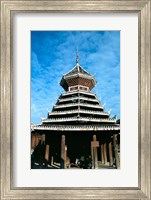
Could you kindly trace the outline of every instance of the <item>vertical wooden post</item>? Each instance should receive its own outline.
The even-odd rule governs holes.
[[[49,163],[49,145],[47,143],[45,151],[45,158]]]
[[[115,156],[116,168],[118,169],[120,167],[119,158],[117,144],[117,136],[115,133],[113,136],[113,140],[114,150]]]
[[[36,137],[36,147],[39,143],[39,138],[37,134]]]
[[[113,165],[113,161],[112,148],[112,142],[110,140],[109,145],[109,166],[112,166]]]
[[[106,143],[104,143],[103,147],[104,145],[104,164],[108,163],[107,162],[107,156],[106,147]]]
[[[61,167],[63,170],[66,166],[66,156],[65,143],[65,135],[62,135],[61,140]]]
[[[98,167],[98,158],[97,151],[97,147],[93,147],[94,157],[94,168],[97,169]],[[96,136],[97,135],[93,135],[93,141],[97,141]]]
[[[36,139],[35,135],[32,135],[31,148],[34,149],[35,149],[36,143]]]
[[[103,165],[104,163],[104,155],[103,144],[101,144],[101,159]]]
[[[65,145],[65,168],[67,168],[67,145]]]
[[[94,164],[95,160],[94,162],[94,156],[93,147],[91,145],[91,151],[92,163],[92,169],[94,169],[95,165]]]
[[[41,144],[43,144],[44,143],[45,145],[45,134],[42,134],[41,139]]]
[[[54,163],[54,158],[55,157],[51,156],[51,165],[55,164]]]

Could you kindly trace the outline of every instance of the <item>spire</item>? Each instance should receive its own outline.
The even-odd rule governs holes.
[[[76,50],[76,65],[78,69],[79,72],[79,65],[80,67],[79,62],[79,61],[78,48]]]
[[[79,58],[78,51],[78,47],[76,50],[76,64],[79,64]]]

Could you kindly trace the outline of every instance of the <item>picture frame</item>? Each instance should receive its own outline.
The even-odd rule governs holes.
[[[151,129],[151,98],[150,93],[151,89],[150,74],[151,76],[150,53],[150,46],[151,42],[150,38],[150,26],[151,20],[150,13],[151,7],[150,0],[126,0],[118,1],[114,0],[100,1],[66,1],[62,0],[58,1],[21,1],[23,0],[9,1],[1,0],[1,112],[1,123],[0,127],[1,137],[0,143],[1,147],[1,158],[0,156],[1,164],[1,199],[151,199],[151,191],[150,156],[151,152],[150,147],[151,141],[150,137]],[[133,12],[138,13],[139,27],[138,31],[139,35],[138,45],[139,71],[138,79],[139,79],[138,89],[139,117],[138,115],[139,123],[138,131],[139,129],[139,142],[138,146],[139,158],[138,174],[139,180],[139,184],[138,188],[62,188],[14,188],[12,183],[13,175],[12,166],[13,158],[13,154],[12,150],[13,146],[13,138],[12,134],[13,130],[13,75],[12,71],[13,69],[13,39],[12,35],[13,25],[12,23],[13,15],[18,12],[22,13],[27,12],[33,12],[37,13],[50,12],[97,12],[114,13],[118,12],[133,13]]]

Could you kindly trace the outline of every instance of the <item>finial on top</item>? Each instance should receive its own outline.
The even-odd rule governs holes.
[[[78,72],[79,70],[79,61],[78,48],[76,50],[76,65],[78,68]]]
[[[78,51],[78,47],[76,50],[76,64],[80,63],[79,62],[79,58]]]

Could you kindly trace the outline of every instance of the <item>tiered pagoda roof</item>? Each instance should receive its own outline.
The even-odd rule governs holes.
[[[80,66],[78,57],[77,53],[76,62],[76,66],[62,77],[60,84],[65,90],[66,92],[61,94],[53,108],[51,112],[48,112],[48,116],[46,119],[42,119],[42,124],[35,127],[35,129],[42,130],[69,130],[73,131],[78,130],[120,130],[119,124],[116,123],[116,117],[110,119],[110,112],[105,112],[104,107],[94,93],[90,92],[96,84],[95,78]]]

